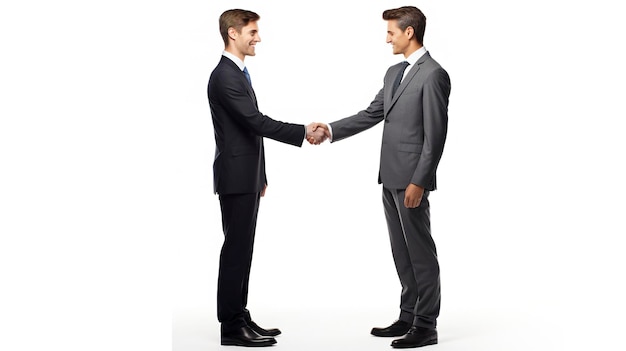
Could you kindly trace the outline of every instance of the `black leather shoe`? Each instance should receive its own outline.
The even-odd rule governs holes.
[[[277,343],[276,342],[275,338],[262,336],[258,334],[248,326],[245,326],[235,330],[221,334],[221,345],[243,346],[252,347],[259,347],[270,346]]]
[[[266,329],[262,328],[253,321],[251,321],[247,323],[249,327],[257,333],[262,336],[268,336],[273,337],[281,334],[281,331],[277,328]]]
[[[384,337],[391,337],[402,336],[406,334],[411,328],[412,324],[401,320],[397,320],[389,326],[385,328],[376,328],[376,327],[371,330],[371,334],[375,336]]]
[[[419,327],[412,327],[407,334],[403,337],[399,339],[394,340],[391,344],[392,347],[397,348],[412,348],[436,344],[438,343],[438,335],[436,329],[430,329]]]

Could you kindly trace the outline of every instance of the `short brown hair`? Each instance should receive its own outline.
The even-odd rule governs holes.
[[[223,39],[225,46],[228,46],[228,29],[232,27],[239,33],[241,33],[242,28],[250,22],[254,22],[259,20],[260,16],[254,12],[246,10],[238,9],[232,9],[224,12],[220,15],[219,21],[220,33]]]
[[[422,45],[426,24],[426,18],[422,11],[415,7],[411,6],[406,6],[395,9],[391,9],[384,11],[382,16],[384,20],[397,20],[399,28],[403,31],[410,26],[413,28],[416,39],[420,45]]]

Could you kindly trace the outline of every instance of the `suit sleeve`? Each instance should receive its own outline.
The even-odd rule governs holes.
[[[259,112],[254,102],[239,79],[234,79],[231,77],[222,77],[223,97],[221,101],[224,107],[235,120],[240,125],[247,129],[251,130],[254,134],[297,146],[301,146],[306,135],[305,125],[288,123],[275,120]]]
[[[382,121],[384,118],[384,108],[383,99],[384,89],[381,89],[370,104],[368,108],[359,112],[355,115],[330,123],[332,129],[333,137],[332,142],[338,141],[354,135],[370,128]]]
[[[435,175],[436,170],[442,155],[447,133],[448,116],[447,112],[448,108],[448,101],[451,87],[449,77],[446,71],[442,69],[438,69],[431,74],[425,82],[423,93],[423,111],[424,141],[422,151],[415,171],[411,179],[411,183],[427,188],[431,182]]]

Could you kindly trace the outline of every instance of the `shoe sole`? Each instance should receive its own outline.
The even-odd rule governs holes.
[[[418,345],[390,345],[394,348],[413,348],[431,345],[438,344],[438,340],[436,339],[432,339]]]
[[[395,337],[401,337],[405,335],[406,335],[406,333],[400,334],[385,334],[371,333],[371,335],[378,337],[390,337],[388,338]]]
[[[275,337],[281,334],[283,332],[271,333],[260,333],[257,331],[256,331],[259,335],[267,337]]]
[[[234,346],[255,347],[265,347],[273,345],[277,343],[276,340],[272,340],[267,342],[259,343],[245,343],[235,339],[230,339],[226,338],[228,339],[222,339],[221,341],[221,345],[226,346]]]
[[[406,331],[401,334],[399,332],[391,334],[389,333],[373,330],[370,333],[371,335],[379,337],[400,337],[406,335],[407,332],[408,334],[409,329],[406,330]]]

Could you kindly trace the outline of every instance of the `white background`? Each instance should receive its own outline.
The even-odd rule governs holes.
[[[18,350],[61,348],[68,350],[220,350],[215,305],[218,256],[222,240],[219,201],[212,191],[213,133],[205,86],[223,48],[217,19],[228,8],[246,8],[261,14],[258,56],[246,58],[262,112],[276,119],[295,123],[330,122],[365,109],[380,88],[386,68],[400,60],[386,43],[382,10],[409,4],[422,8],[428,19],[424,45],[452,77],[448,141],[438,173],[439,190],[431,194],[432,230],[440,254],[443,296],[437,350],[505,350],[620,349],[624,318],[624,195],[624,65],[622,16],[612,1],[327,1],[307,3],[275,1],[107,1],[11,2],[0,6],[1,59],[0,72],[0,256],[2,349]],[[291,350],[388,349],[390,340],[369,337],[369,328],[390,323],[397,317],[400,290],[389,248],[377,177],[382,126],[378,126],[342,142],[298,148],[266,140],[267,167],[270,184],[260,209],[249,305],[259,324],[284,330],[276,349]]]

